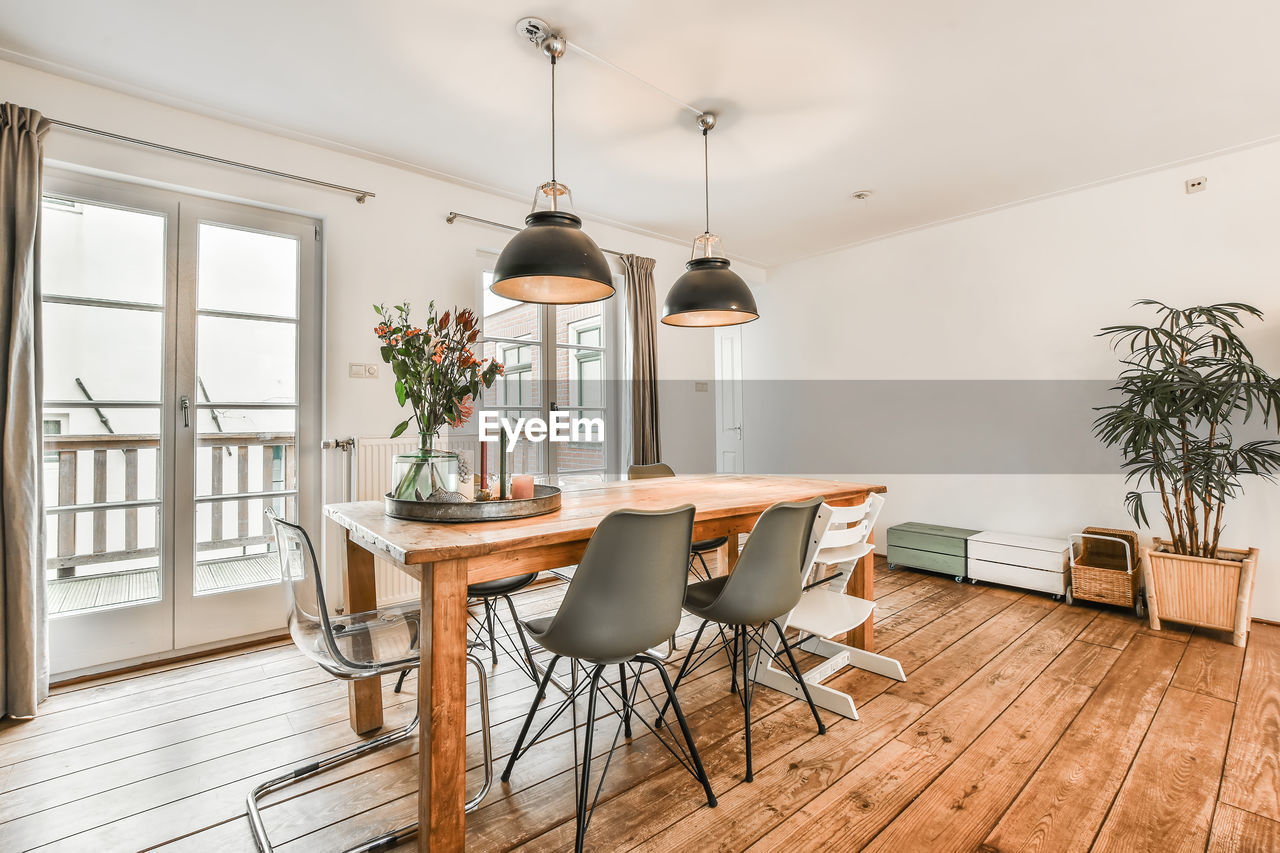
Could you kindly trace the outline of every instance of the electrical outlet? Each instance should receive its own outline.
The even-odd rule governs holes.
[[[379,375],[379,366],[376,364],[365,364],[365,375],[369,378],[377,378]]]
[[[1203,191],[1207,188],[1207,176],[1199,176],[1185,181],[1185,190],[1187,194],[1191,194]]]

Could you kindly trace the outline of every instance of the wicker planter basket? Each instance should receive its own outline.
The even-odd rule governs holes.
[[[1247,638],[1258,551],[1255,547],[1245,550],[1219,548],[1219,560],[1167,553],[1168,542],[1157,538],[1145,554],[1147,569],[1147,594],[1151,628],[1159,630],[1163,619],[1187,624],[1232,632],[1234,645],[1244,647]]]
[[[1071,537],[1071,586],[1073,598],[1126,607],[1132,607],[1138,615],[1142,616],[1141,578],[1137,532],[1109,528],[1089,527],[1080,533]]]

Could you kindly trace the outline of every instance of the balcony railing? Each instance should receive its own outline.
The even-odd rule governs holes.
[[[140,536],[140,511],[162,505],[160,498],[140,498],[141,453],[153,451],[152,472],[158,467],[159,436],[152,434],[113,434],[105,435],[45,435],[46,465],[56,462],[56,475],[46,479],[46,492],[56,491],[56,504],[45,509],[56,527],[56,542],[49,543],[46,567],[60,578],[73,578],[80,567],[158,558],[159,550],[155,543],[140,547],[140,541],[158,541],[158,536]],[[251,522],[251,502],[284,500],[287,515],[295,511],[297,452],[293,434],[212,433],[198,435],[196,452],[210,456],[208,494],[195,497],[196,506],[208,505],[208,535],[197,534],[197,551],[240,549],[244,552],[269,540],[257,518]],[[78,522],[86,517],[93,530],[88,550],[77,545]],[[108,513],[123,513],[123,538],[117,523],[108,524]],[[108,464],[110,454],[122,453],[124,466]],[[89,459],[93,476],[82,479],[80,468]],[[226,520],[235,516],[234,534],[226,533]],[[251,456],[255,457],[261,473],[255,477],[251,469]],[[234,459],[234,475],[227,475],[228,459]],[[123,478],[122,488],[111,474]],[[107,499],[113,492],[122,498]]]

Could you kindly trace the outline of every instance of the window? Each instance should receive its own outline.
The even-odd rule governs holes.
[[[504,364],[504,377],[486,397],[486,405],[507,419],[539,418],[549,422],[553,411],[566,412],[571,419],[602,419],[605,425],[604,441],[521,442],[513,449],[511,471],[544,475],[561,485],[597,483],[605,479],[612,464],[616,471],[620,430],[614,378],[613,326],[618,299],[575,305],[541,305],[522,303],[496,296],[488,289],[493,275],[488,268],[480,275],[484,356],[496,358]]]

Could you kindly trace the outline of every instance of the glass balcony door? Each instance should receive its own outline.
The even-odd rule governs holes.
[[[300,403],[320,399],[320,337],[301,319],[319,316],[317,278],[317,234],[313,220],[229,204],[185,199],[180,209],[179,339],[189,342],[178,357],[176,382],[180,408],[187,403],[175,446],[175,493],[189,510],[179,514],[175,526],[175,643],[180,649],[281,628],[284,610],[277,562],[263,514],[268,505],[288,519],[319,517],[315,490],[299,490],[299,470],[318,470],[318,421]]]
[[[313,527],[318,521],[318,446],[319,354],[318,236],[311,220],[99,179],[55,174],[46,181],[42,244],[46,547],[52,671],[64,675],[278,630],[284,625],[279,578],[261,518],[266,504]]]

